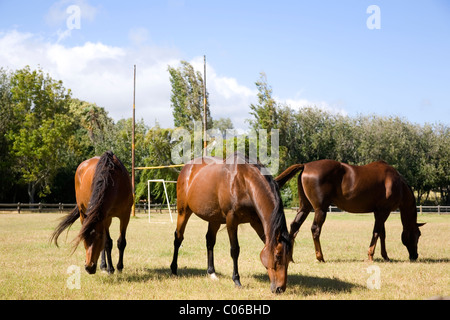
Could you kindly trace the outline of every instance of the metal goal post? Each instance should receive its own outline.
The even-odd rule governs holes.
[[[173,223],[173,219],[168,196],[166,185],[166,183],[177,183],[177,181],[167,181],[163,179],[151,179],[147,181],[148,185],[148,220],[150,224],[151,199],[150,194],[151,193],[150,184],[151,182],[162,183],[163,183],[164,190],[166,199],[171,221],[171,223]]]

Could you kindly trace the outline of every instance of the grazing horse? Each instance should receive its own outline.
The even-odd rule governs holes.
[[[177,225],[175,233],[173,260],[171,264],[172,274],[177,275],[177,265],[178,251],[184,237],[185,227],[192,212],[209,223],[206,239],[208,268],[207,272],[212,279],[216,278],[214,265],[213,250],[216,240],[216,236],[221,224],[226,224],[230,242],[230,253],[233,260],[233,272],[232,279],[237,287],[241,286],[238,270],[238,258],[240,250],[237,233],[238,225],[242,223],[250,223],[264,243],[260,256],[261,261],[268,271],[272,293],[282,293],[286,287],[288,265],[292,258],[292,250],[293,242],[289,237],[282,203],[277,185],[271,176],[261,174],[261,165],[251,164],[242,154],[236,153],[225,160],[212,157],[206,157],[195,159],[184,166],[178,178],[177,185],[177,206],[178,212]]]
[[[120,236],[117,242],[119,253],[119,260],[117,266],[119,273],[123,268],[123,256],[126,243],[125,235],[130,216],[130,211],[133,201],[131,181],[128,172],[122,163],[111,151],[107,151],[100,157],[95,157],[84,161],[77,168],[75,176],[76,206],[71,213],[66,216],[56,228],[51,238],[58,247],[57,239],[62,232],[80,218],[82,225],[74,247],[74,251],[79,243],[83,240],[86,251],[85,269],[90,275],[95,273],[100,251],[102,256],[101,269],[111,274],[115,271],[111,260],[112,240],[108,231],[113,217],[120,218]],[[105,258],[105,251],[107,258],[107,264]]]
[[[418,240],[421,234],[419,228],[425,223],[417,224],[417,215],[415,199],[412,190],[401,175],[394,168],[383,161],[378,161],[362,166],[355,166],[331,160],[319,160],[303,164],[297,164],[288,168],[275,179],[278,183],[280,188],[298,172],[303,171],[298,177],[298,193],[300,201],[300,207],[291,227],[290,234],[294,239],[299,229],[311,210],[315,211],[315,215],[311,230],[314,242],[317,261],[324,261],[319,239],[322,227],[325,220],[328,207],[333,204],[345,211],[353,213],[361,213],[374,212],[375,220],[373,235],[368,252],[368,259],[372,261],[378,237],[381,243],[381,255],[387,261],[389,260],[385,245],[385,222],[391,212],[399,207],[403,229],[401,238],[409,253],[410,261],[418,258],[417,248]]]

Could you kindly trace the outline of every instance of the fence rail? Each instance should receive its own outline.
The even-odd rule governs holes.
[[[19,214],[23,212],[30,212],[34,213],[49,212],[61,213],[69,211],[73,209],[77,204],[57,203],[59,204],[41,203],[19,203],[0,203],[0,212],[9,212],[13,213],[15,212]],[[167,209],[167,205],[160,203],[151,204],[151,208],[162,213],[162,210]],[[136,210],[138,213],[147,211],[148,207],[147,203],[140,203],[135,205]],[[176,205],[172,203],[171,208],[175,210]]]
[[[420,214],[431,213],[446,214],[450,214],[450,206],[440,206],[442,205],[434,206],[425,206],[419,205],[421,206],[417,206],[417,212]],[[331,213],[346,212],[335,206],[330,206],[328,209],[328,213]],[[291,209],[296,210],[300,209],[299,208],[299,207],[291,207]],[[393,213],[399,213],[399,212],[398,208],[397,210],[393,211]]]
[[[22,203],[0,203],[0,212],[16,212],[20,214],[22,211],[38,213],[43,212],[56,212],[61,213],[72,210],[76,204],[58,203],[59,204],[41,203]],[[421,206],[417,206],[417,212],[420,214],[432,213],[445,214],[450,214],[450,206]],[[167,205],[162,203],[151,204],[151,209],[161,212],[168,207]],[[148,203],[140,203],[136,205],[136,210],[138,213],[148,211]],[[330,206],[328,209],[329,213],[343,212],[344,211],[334,206]],[[171,209],[176,209],[176,204],[171,204]],[[290,207],[294,210],[300,209],[297,207]],[[398,210],[393,212],[399,212]]]

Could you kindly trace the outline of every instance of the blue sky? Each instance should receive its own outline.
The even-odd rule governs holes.
[[[115,119],[131,116],[132,82],[132,67],[136,63],[138,71],[137,100],[137,117],[152,125],[156,121],[165,126],[173,126],[170,106],[170,88],[167,65],[176,66],[181,59],[191,62],[198,70],[202,70],[202,56],[207,55],[207,80],[213,118],[230,117],[237,128],[246,128],[245,118],[250,118],[248,104],[256,102],[256,89],[254,83],[264,70],[276,99],[298,109],[307,105],[315,105],[326,110],[351,116],[362,114],[395,115],[420,124],[439,122],[449,124],[450,104],[450,3],[444,0],[420,1],[378,1],[374,0],[318,1],[215,1],[185,0],[151,1],[105,1],[83,0],[40,1],[0,1],[0,66],[14,70],[28,64],[34,67],[39,66],[73,90],[73,96],[104,106]],[[69,31],[66,22],[70,15],[65,11],[71,4],[80,7],[80,27]],[[380,29],[369,29],[365,23],[372,14],[365,12],[370,5],[377,5],[380,10]]]

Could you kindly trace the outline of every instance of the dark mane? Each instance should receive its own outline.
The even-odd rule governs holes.
[[[272,191],[275,201],[275,206],[271,215],[270,222],[269,235],[269,248],[274,249],[278,242],[282,242],[285,247],[285,252],[292,252],[292,244],[287,227],[283,204],[282,202],[278,185],[272,176],[266,175],[263,177],[265,177]]]
[[[89,235],[94,229],[96,224],[104,219],[106,213],[102,209],[104,203],[106,191],[113,182],[111,175],[116,167],[113,159],[114,155],[112,151],[106,151],[100,158],[97,164],[91,187],[92,193],[86,213],[86,217],[83,222],[83,224],[77,239],[76,246],[78,245],[80,241],[88,239]]]
[[[239,158],[243,159],[247,165],[250,165],[256,168],[265,179],[269,185],[272,194],[274,198],[274,203],[275,205],[270,218],[269,225],[269,234],[267,235],[269,243],[269,247],[273,250],[278,242],[282,242],[285,247],[286,252],[291,252],[292,248],[292,244],[287,227],[283,204],[282,202],[278,184],[271,175],[265,175],[260,172],[265,166],[258,161],[253,160],[243,154],[239,152],[235,152],[234,154],[229,156],[235,158],[235,162]],[[224,162],[227,160],[225,158]]]

